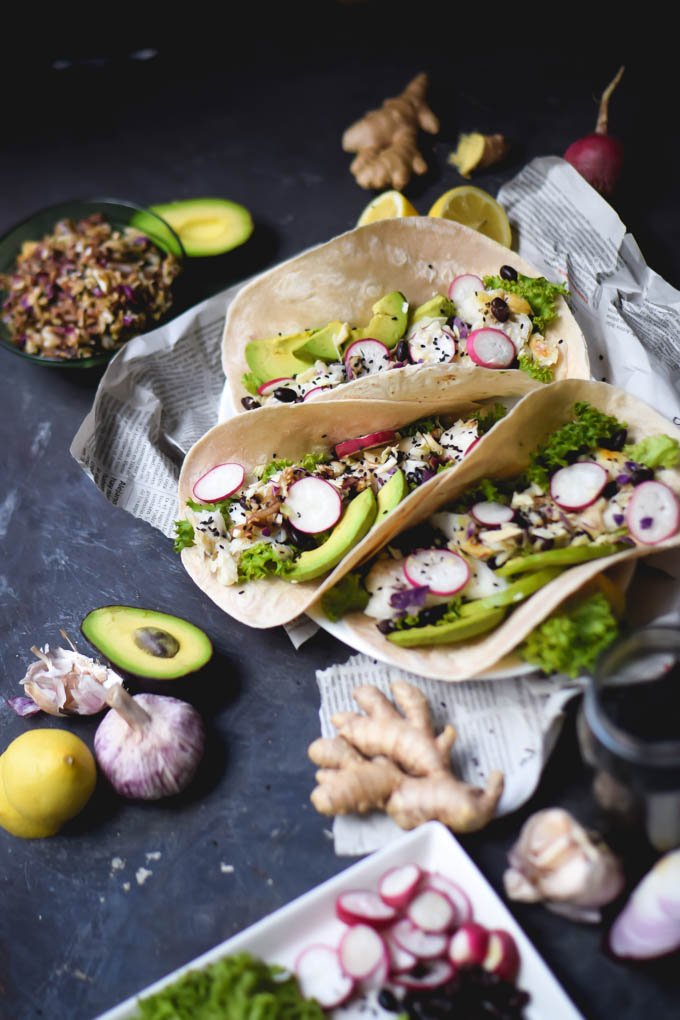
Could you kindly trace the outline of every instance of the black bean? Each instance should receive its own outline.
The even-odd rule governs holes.
[[[514,281],[518,279],[518,274],[517,270],[512,267],[508,265],[503,265],[500,269],[500,275],[502,279]]]
[[[395,625],[393,621],[389,619],[378,621],[377,628],[381,634],[385,635],[390,633],[395,630]]]
[[[398,1000],[392,991],[388,988],[382,988],[378,996],[378,1004],[384,1009],[390,1012],[399,1012],[400,1006]]]
[[[246,396],[241,399],[242,406],[247,410],[255,409],[261,406],[260,402],[251,396]]]
[[[296,547],[304,551],[313,549],[317,547],[317,543],[313,536],[297,530],[290,522],[286,522],[286,527],[290,540],[294,543]]]
[[[529,517],[520,510],[515,510],[513,520],[513,522],[523,529],[528,529],[531,525],[531,521]]]
[[[410,362],[410,357],[409,346],[407,340],[401,340],[397,345],[395,351],[395,360],[398,362]]]
[[[492,313],[497,321],[504,322],[510,317],[510,310],[506,301],[500,297],[496,297],[491,301],[490,308]]]
[[[285,387],[278,387],[273,391],[273,395],[277,401],[288,403],[298,401],[298,395],[295,390]]]
[[[447,610],[446,604],[433,606],[423,610],[419,615],[418,620],[420,626],[430,625],[434,624],[444,615]]]
[[[602,439],[599,439],[599,444],[602,448],[614,451],[621,451],[627,440],[627,430],[624,428],[618,430],[610,437]]]
[[[654,478],[654,470],[645,466],[639,466],[631,474],[631,482],[634,487],[644,482]]]
[[[618,484],[614,481],[608,482],[603,489],[601,494],[604,498],[609,499],[613,497],[619,490]]]

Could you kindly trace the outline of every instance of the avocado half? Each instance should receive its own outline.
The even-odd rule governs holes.
[[[121,605],[109,605],[91,611],[82,621],[81,630],[86,639],[115,667],[134,676],[152,679],[177,679],[202,668],[212,658],[213,646],[207,635],[195,625],[179,617],[153,610]]]
[[[168,223],[180,238],[186,254],[191,257],[215,256],[231,250],[244,243],[252,235],[253,223],[250,212],[240,204],[222,198],[202,198],[177,201],[152,206],[150,210]]]

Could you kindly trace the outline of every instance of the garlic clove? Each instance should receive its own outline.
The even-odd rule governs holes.
[[[32,648],[39,661],[30,665],[21,683],[27,696],[31,698],[40,709],[51,715],[74,714],[89,715],[101,712],[107,705],[106,691],[112,686],[123,684],[122,678],[106,666],[72,649],[57,648],[51,651],[46,644],[44,649]]]

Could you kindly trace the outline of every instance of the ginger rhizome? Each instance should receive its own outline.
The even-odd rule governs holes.
[[[418,128],[435,135],[439,130],[439,121],[424,100],[429,80],[424,72],[412,80],[400,95],[386,100],[380,108],[369,112],[345,131],[342,141],[343,151],[357,153],[350,168],[360,186],[367,189],[393,188],[402,191],[414,173],[423,174],[427,169],[427,165],[417,146]]]
[[[437,819],[456,833],[476,831],[486,825],[492,817],[503,789],[503,774],[497,770],[490,773],[485,789],[465,783],[454,775],[451,768],[450,753],[456,738],[455,728],[449,725],[436,737],[427,700],[418,688],[403,681],[396,681],[390,686],[397,707],[376,687],[367,685],[354,689],[353,698],[365,714],[351,712],[337,713],[332,720],[338,732],[335,738],[320,738],[309,745],[309,758],[320,767],[316,775],[317,785],[310,797],[316,810],[325,815],[339,815],[351,812],[364,813],[374,810],[385,810],[401,828],[411,829],[428,820]]]

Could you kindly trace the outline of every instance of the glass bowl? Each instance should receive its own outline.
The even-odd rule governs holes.
[[[184,251],[181,241],[173,229],[158,215],[132,203],[115,199],[95,198],[63,202],[38,211],[13,228],[0,239],[0,273],[10,273],[25,241],[38,241],[44,236],[52,232],[57,222],[64,218],[80,220],[99,212],[109,224],[119,228],[133,226],[150,238],[157,247],[176,256],[181,261],[184,257]],[[11,339],[9,328],[0,320],[0,346],[18,356],[41,365],[65,369],[82,369],[101,366],[107,363],[127,341],[115,349],[80,359],[51,359],[39,354],[30,354],[20,349]],[[172,312],[172,306],[162,318],[150,324],[149,328],[155,328],[168,318]],[[0,306],[6,293],[0,289]]]

